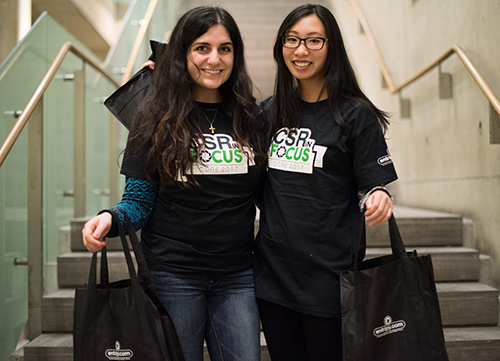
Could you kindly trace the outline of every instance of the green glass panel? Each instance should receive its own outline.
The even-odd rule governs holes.
[[[136,37],[138,33],[148,7],[150,1],[142,1],[134,0],[131,3],[128,11],[124,19],[123,24],[118,41],[108,55],[105,62],[107,64],[108,70],[116,75],[117,80],[122,80],[122,75],[125,71],[129,57],[135,42]],[[151,40],[166,42],[173,27],[179,16],[178,11],[181,0],[159,0],[145,36],[141,44],[139,53],[133,66],[132,74],[136,72],[144,62],[148,59],[151,52],[149,42]]]
[[[150,1],[137,0],[133,0],[130,5],[128,10],[123,20],[122,26],[119,37],[116,44],[111,49],[105,61],[108,71],[115,75],[117,80],[121,81],[124,73],[125,73],[128,60],[133,47],[143,19]]]
[[[0,317],[2,325],[0,329],[0,359],[7,360],[10,353],[14,351],[27,318],[27,266],[14,266],[14,258],[27,258],[27,209],[28,205],[27,192],[28,187],[27,156],[28,149],[27,130],[25,128],[0,169],[0,287]],[[47,69],[46,40],[47,18],[42,18],[37,23],[35,27],[0,66],[0,138],[2,142],[10,132],[16,121],[16,112],[23,110]]]
[[[8,360],[8,355],[14,350],[27,318],[27,266],[14,266],[14,259],[27,256],[27,158],[18,155],[27,152],[27,139],[26,132],[22,133],[12,152],[15,156],[7,158],[0,170],[0,299],[0,318],[2,326],[0,330],[0,360]],[[3,135],[6,127],[10,130],[15,120],[13,116],[2,112],[0,129]],[[0,99],[4,93],[0,91]]]
[[[111,172],[119,172],[118,154],[125,148],[127,132],[123,126],[119,126],[118,133],[109,131],[119,122],[112,117],[102,103],[115,90],[115,86],[76,56],[69,53],[43,96],[43,262],[55,262],[60,251],[59,238],[60,227],[68,225],[74,216],[75,200],[73,196],[75,189],[75,157],[81,155],[74,149],[75,137],[85,136],[85,193],[86,215],[93,215],[102,209],[113,206],[109,195],[111,190],[123,189],[124,177],[119,177],[118,184],[112,184]],[[15,348],[26,322],[28,313],[27,266],[14,265],[14,259],[27,258],[28,198],[28,140],[26,126],[0,170],[0,318],[2,326],[0,330],[0,360],[7,360]],[[16,121],[16,115],[25,108],[64,43],[69,41],[99,64],[100,60],[48,15],[44,12],[27,35],[16,47],[0,66],[0,143],[6,139]],[[149,2],[140,0],[131,0],[119,39],[106,59],[105,66],[120,82]],[[180,1],[160,0],[133,68],[133,74],[150,55],[149,40],[165,41],[178,16],[177,11]],[[75,98],[74,73],[84,70],[85,134],[75,134],[74,114]],[[112,143],[118,143],[118,149],[111,149]],[[119,140],[109,139],[116,136]]]
[[[14,258],[27,258],[28,170],[28,143],[26,126],[0,169],[0,290],[0,318],[2,326],[0,330],[0,360],[6,360],[15,349],[27,319],[28,310],[27,295],[27,266],[14,265]],[[68,225],[73,216],[73,198],[63,196],[71,193],[73,186],[73,82],[64,76],[73,74],[76,69],[81,69],[83,65],[74,55],[69,53],[43,98],[44,134],[43,220],[44,262],[54,262],[59,254],[59,226]],[[16,113],[23,110],[34,93],[64,43],[70,41],[94,60],[99,62],[95,56],[47,14],[43,14],[37,21],[27,35],[16,47],[0,66],[0,140],[2,145],[17,120]]]
[[[43,191],[44,235],[44,246],[45,262],[55,262],[59,253],[59,231],[60,227],[67,225],[74,216],[74,200],[73,196],[74,186],[73,111],[74,104],[73,99],[74,82],[72,78],[76,70],[81,70],[83,62],[70,52],[66,57],[54,78],[45,92],[43,109],[44,123],[44,138]]]
[[[85,71],[86,75],[86,168],[87,181],[86,183],[87,215],[95,215],[98,211],[111,206],[109,197],[111,186],[109,176],[111,167],[115,172],[119,171],[116,155],[110,155],[109,123],[118,121],[110,116],[110,114],[103,104],[105,99],[116,89],[106,79],[101,76],[91,67],[87,66]]]

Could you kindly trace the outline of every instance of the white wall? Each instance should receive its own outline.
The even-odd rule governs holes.
[[[442,64],[443,71],[452,74],[453,99],[442,100],[438,98],[438,72],[435,70],[402,92],[402,96],[411,101],[411,118],[402,120],[399,114],[399,97],[381,87],[381,74],[366,37],[360,31],[360,26],[349,0],[331,0],[331,8],[342,30],[345,43],[363,89],[376,105],[393,114],[388,140],[400,179],[395,185],[397,204],[457,213],[472,219],[476,230],[475,247],[492,257],[494,284],[500,287],[500,145],[490,144],[489,103],[457,57],[453,56]],[[434,61],[454,44],[460,45],[496,95],[500,98],[500,23],[498,19],[500,12],[500,0],[358,0],[372,30],[395,84],[399,85]]]

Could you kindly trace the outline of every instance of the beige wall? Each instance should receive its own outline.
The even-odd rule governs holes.
[[[17,16],[18,7],[17,0],[0,0],[0,63],[5,59],[15,46],[17,43],[18,23]]]
[[[492,258],[494,284],[500,287],[500,145],[490,144],[489,103],[457,57],[453,56],[442,64],[442,70],[452,74],[453,99],[440,100],[438,96],[438,73],[436,69],[403,92],[402,96],[411,101],[411,118],[402,120],[399,114],[399,97],[381,87],[381,73],[365,36],[360,31],[360,26],[349,0],[331,0],[331,7],[341,27],[346,45],[364,91],[381,108],[393,114],[389,143],[400,179],[395,185],[397,204],[462,214],[475,222],[475,247]],[[497,96],[500,97],[500,23],[497,18],[500,13],[500,0],[358,0],[371,28],[396,85],[400,84],[435,60],[454,44],[460,45]]]

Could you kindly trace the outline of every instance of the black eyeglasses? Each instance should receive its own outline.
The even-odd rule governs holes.
[[[295,49],[299,47],[302,41],[303,41],[306,48],[310,50],[321,50],[324,46],[328,39],[319,37],[300,38],[296,36],[288,35],[284,35],[282,39],[283,46],[286,48]]]

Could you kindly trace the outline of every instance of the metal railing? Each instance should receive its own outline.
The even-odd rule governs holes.
[[[28,266],[28,338],[32,339],[42,333],[41,320],[41,308],[43,295],[44,273],[43,213],[44,209],[43,195],[44,191],[43,184],[44,178],[43,161],[43,101],[44,95],[68,54],[72,53],[83,62],[82,69],[75,72],[74,77],[74,159],[74,217],[85,216],[85,185],[86,175],[85,168],[86,164],[85,151],[85,99],[86,93],[85,70],[87,64],[97,71],[97,75],[104,77],[116,87],[126,82],[131,76],[135,62],[157,4],[159,0],[151,0],[134,41],[134,45],[127,62],[127,68],[120,83],[105,67],[88,56],[71,42],[66,42],[61,48],[32,96],[16,121],[13,127],[0,149],[0,168],[4,162],[27,125],[28,147],[28,185],[27,196],[28,200],[27,219],[28,251],[27,262],[21,264]],[[112,132],[112,128],[118,128],[118,122],[110,122],[110,149],[118,144],[119,131]]]
[[[392,94],[399,93],[404,89],[428,73],[454,54],[456,54],[477,84],[490,103],[495,112],[500,115],[500,102],[472,62],[459,45],[454,45],[434,61],[416,74],[399,85],[395,85],[387,66],[373,36],[373,34],[357,0],[350,0],[352,6],[356,14],[374,54],[388,89]]]
[[[36,106],[42,97],[45,91],[56,74],[67,54],[71,52],[81,59],[85,63],[90,65],[111,82],[118,87],[126,82],[132,76],[133,67],[139,52],[140,46],[143,41],[151,19],[158,2],[158,0],[151,0],[136,38],[127,64],[127,69],[122,78],[121,84],[101,65],[97,63],[69,42],[65,43],[60,50],[46,74],[30,100],[20,115],[15,125],[0,149],[0,168],[24,128]]]
[[[103,67],[74,46],[72,43],[68,42],[63,45],[46,74],[33,95],[19,117],[17,121],[0,149],[0,168],[28,121],[38,103],[42,98],[51,81],[52,81],[66,56],[70,52],[74,54],[78,57],[85,63],[90,65],[119,88],[120,83]]]

